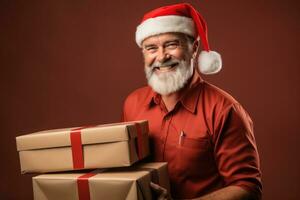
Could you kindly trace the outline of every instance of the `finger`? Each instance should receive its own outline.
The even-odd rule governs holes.
[[[157,184],[156,184],[152,182],[150,182],[150,184],[151,188],[158,192],[163,192],[163,188]]]
[[[150,183],[151,188],[158,194],[161,196],[163,195],[167,195],[168,193],[166,189],[156,184],[152,183]]]
[[[157,195],[158,195],[157,200],[166,200],[170,198],[168,198],[169,196],[168,191],[164,188],[159,185],[152,182],[150,182],[150,185],[151,187]]]

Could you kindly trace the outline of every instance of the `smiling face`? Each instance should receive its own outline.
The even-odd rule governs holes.
[[[174,92],[178,91],[183,88],[189,79],[193,74],[193,67],[191,61],[193,54],[195,54],[192,41],[189,40],[188,37],[183,34],[179,33],[166,33],[158,35],[149,37],[143,41],[142,46],[144,58],[146,76],[149,84],[153,90],[162,95],[167,95]]]

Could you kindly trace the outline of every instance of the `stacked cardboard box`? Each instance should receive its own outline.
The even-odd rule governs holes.
[[[34,199],[37,200],[102,200],[152,200],[153,198],[150,187],[150,181],[155,182],[165,188],[169,188],[169,186],[166,163],[145,163],[135,165],[132,167],[127,167],[120,169],[108,169],[97,171],[93,171],[89,173],[74,173],[52,174],[46,174],[37,176],[33,178]]]
[[[147,121],[135,121],[133,122],[119,123],[91,126],[51,130],[38,132],[17,137],[16,140],[20,158],[21,172],[26,173],[65,172],[56,174],[45,174],[33,178],[34,196],[35,200],[52,199],[77,199],[81,200],[86,199],[152,199],[149,186],[149,182],[154,178],[153,174],[158,174],[159,179],[151,181],[156,181],[161,185],[168,188],[167,168],[165,163],[151,163],[134,165],[133,167],[128,167],[141,160],[149,155],[148,132],[149,130]],[[97,168],[106,168],[100,172],[90,170]],[[85,170],[84,172],[75,170]]]

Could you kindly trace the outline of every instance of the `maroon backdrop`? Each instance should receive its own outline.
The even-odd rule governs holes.
[[[1,140],[0,146],[1,164],[0,199],[32,199],[31,175],[21,175],[15,141],[16,136],[40,130],[119,121],[121,113],[122,103],[127,94],[134,89],[145,84],[141,54],[134,41],[135,29],[141,17],[146,11],[162,5],[180,2],[169,0],[145,1],[136,0],[128,1],[82,1],[76,0],[48,1],[24,1],[2,0],[0,4],[0,63],[1,67],[0,80],[1,96],[0,100]],[[299,191],[300,169],[298,150],[300,135],[297,126],[300,118],[299,99],[299,66],[300,5],[298,1],[286,0],[246,1],[234,0],[222,1],[216,0],[198,1],[188,1],[199,9],[208,22],[211,47],[223,54],[224,68],[220,74],[203,78],[226,90],[239,100],[250,113],[255,124],[255,132],[262,163],[264,191],[264,200],[286,199],[293,200],[300,199]]]

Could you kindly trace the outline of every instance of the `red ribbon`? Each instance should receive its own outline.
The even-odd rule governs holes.
[[[137,150],[138,158],[141,160],[143,157],[143,141],[142,128],[140,124],[139,123],[135,123],[135,125],[137,132]]]
[[[77,184],[79,200],[90,200],[89,181],[88,183],[88,180],[89,178],[95,175],[95,173],[92,172],[85,174],[77,178]]]
[[[71,130],[70,136],[71,144],[72,153],[73,163],[73,169],[83,169],[84,167],[83,152],[82,148],[81,133],[81,129],[83,128],[78,128]]]
[[[85,128],[93,127],[95,126],[89,125],[91,126],[87,126],[76,128],[71,130],[70,135],[71,145],[73,164],[73,169],[83,169],[84,167],[84,162],[82,145],[81,134],[81,130]]]

